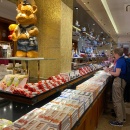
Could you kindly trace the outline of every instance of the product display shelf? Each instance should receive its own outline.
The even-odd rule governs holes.
[[[58,87],[43,93],[31,98],[19,95],[6,92],[2,91],[0,91],[0,97],[4,98],[9,100],[18,102],[30,105],[33,105],[39,102],[52,95],[59,91],[60,91],[65,88],[66,88],[67,85],[65,84],[63,85],[62,85]]]
[[[40,61],[43,60],[56,60],[52,58],[43,58],[41,57],[35,58],[21,57],[10,57],[8,58],[0,58],[0,60],[12,60],[13,62],[13,67],[15,67],[15,61],[25,61],[27,74],[29,74],[29,70],[28,63],[30,61],[37,61],[37,68],[38,66],[37,77],[39,81],[40,77]]]
[[[95,130],[95,128],[97,128],[99,118],[103,111],[105,107],[106,92],[108,87],[108,83],[110,80],[110,76],[107,80],[107,82],[105,86],[104,87],[93,101],[92,103],[84,113],[73,127],[71,130]]]
[[[77,83],[82,80],[86,78],[88,78],[94,74],[95,72],[99,70],[99,69],[97,70],[92,72],[86,75],[79,77],[68,82],[64,84],[50,90],[41,94],[31,98],[27,97],[26,97],[19,95],[14,94],[2,91],[0,91],[0,97],[10,100],[23,103],[26,104],[32,105],[37,103],[54,94],[58,92],[60,92],[67,88],[68,88],[72,85]]]
[[[79,77],[76,79],[70,81],[69,84],[70,86],[77,83],[78,82],[84,79],[86,79],[92,76],[92,74],[93,76],[95,72],[99,70],[100,69],[96,70],[90,73],[83,76]]]
[[[89,57],[73,57],[72,60],[72,69],[74,70],[80,68],[80,67],[85,65],[88,64],[98,64],[107,59],[105,58],[107,57],[98,57],[94,58],[93,56],[93,58]],[[75,65],[74,66],[74,64],[75,64]]]
[[[72,59],[83,59],[83,57],[72,57]]]

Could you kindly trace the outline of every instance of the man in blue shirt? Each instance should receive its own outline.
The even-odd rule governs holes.
[[[114,82],[113,80],[112,91],[112,97],[114,108],[115,114],[116,112],[116,117],[117,117],[115,121],[110,121],[110,124],[116,126],[123,126],[123,122],[124,123],[126,119],[126,115],[125,110],[124,101],[123,97],[124,91],[126,84],[125,79],[124,81],[125,77],[126,69],[126,64],[125,60],[123,56],[123,49],[119,48],[115,48],[117,49],[114,49],[114,56],[116,60],[116,64],[114,70],[115,71],[110,71],[109,73],[115,77]]]

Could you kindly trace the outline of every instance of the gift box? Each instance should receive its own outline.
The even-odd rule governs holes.
[[[53,118],[49,124],[51,126],[55,128],[57,128],[57,130],[65,130],[67,126],[68,130],[70,130],[70,119],[66,113],[58,112],[59,113],[55,116]]]
[[[37,121],[37,123],[30,129],[33,130],[46,130],[48,126],[48,124],[44,122]]]
[[[50,103],[48,103],[40,108],[43,109],[51,109],[59,111],[63,113],[66,113],[70,120],[70,128],[72,128],[74,124],[75,124],[78,119],[78,109],[75,108],[75,109],[71,107],[60,104],[57,104],[49,102]]]
[[[14,126],[20,128],[24,125],[28,124],[29,122],[30,121],[34,119],[41,111],[42,113],[42,109],[36,108],[35,109],[31,111],[17,120],[14,122]]]
[[[23,127],[19,129],[21,130],[31,130],[37,125],[38,121],[36,120],[32,120],[28,122],[26,123],[28,124],[21,126]]]

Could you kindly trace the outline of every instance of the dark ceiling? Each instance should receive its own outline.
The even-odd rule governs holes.
[[[86,27],[86,32],[90,34],[90,31],[94,30],[92,31],[94,31],[93,36],[96,37],[98,35],[100,35],[100,38],[106,38],[107,41],[110,41],[110,36],[109,38],[108,34],[106,34],[103,30],[93,19],[93,18],[86,12],[90,10],[85,10],[75,1],[77,0],[74,0],[73,7],[73,24],[74,26],[77,19],[79,22],[80,28],[79,26],[80,30],[82,27]]]

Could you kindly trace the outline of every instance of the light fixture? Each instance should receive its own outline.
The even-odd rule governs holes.
[[[77,10],[80,8],[76,7],[74,8]]]
[[[78,7],[75,7],[76,11],[76,17],[75,26],[78,27],[80,26],[79,23],[78,19],[79,17],[78,18],[79,12],[78,13],[79,9]]]
[[[9,108],[12,109],[12,105],[10,105]]]
[[[5,113],[7,109],[6,110],[6,106],[3,110]]]
[[[102,3],[106,11],[111,22],[117,34],[119,33],[119,32],[115,23],[115,22],[113,18],[110,10],[106,0],[101,0]]]

